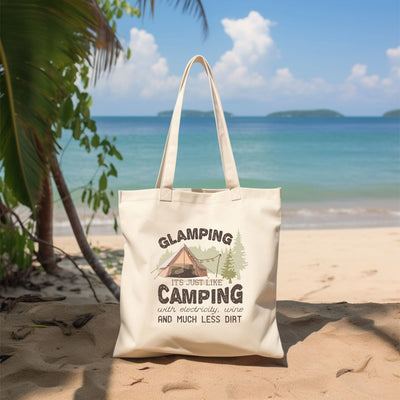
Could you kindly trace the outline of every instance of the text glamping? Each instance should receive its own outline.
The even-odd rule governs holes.
[[[172,239],[171,233],[159,238],[158,242],[161,248],[165,249],[174,244],[180,242],[184,240],[200,240],[204,238],[209,239],[207,240],[222,242],[227,245],[231,244],[233,237],[233,235],[229,233],[225,233],[221,230],[214,229],[200,228],[187,228],[185,234],[183,230],[178,230],[176,237],[176,239]]]

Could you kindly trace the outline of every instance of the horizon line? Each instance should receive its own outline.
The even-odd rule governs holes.
[[[366,118],[400,118],[395,116],[393,117],[385,117],[381,114],[382,115],[343,115],[335,117],[329,117],[324,116],[318,117],[309,117],[305,116],[293,117],[276,117],[265,115],[238,115],[234,114],[226,118],[248,117],[257,118],[277,118],[281,119],[302,118],[326,118],[324,119],[332,118],[330,119],[337,118],[361,118],[359,117]],[[166,118],[170,118],[170,116],[162,116],[151,114],[144,114],[140,115],[94,115],[91,117],[120,117],[124,118],[137,117],[149,117]],[[207,118],[207,116],[197,116],[200,118]],[[186,115],[181,117],[187,117]],[[212,119],[212,116],[208,117]]]

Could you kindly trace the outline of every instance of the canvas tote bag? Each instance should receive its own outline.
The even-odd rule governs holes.
[[[119,192],[119,208],[122,232],[125,239],[125,252],[121,282],[121,325],[113,357],[147,357],[175,354],[205,356],[230,356],[257,355],[279,358],[283,356],[276,320],[276,283],[281,201],[279,189],[257,189],[240,187],[235,163],[220,99],[209,64],[202,56],[196,56],[189,61],[183,76],[169,130],[157,183],[155,189]],[[218,190],[173,188],[173,184],[178,146],[178,137],[184,91],[190,69],[194,63],[201,63],[208,77],[211,91],[226,188]]]

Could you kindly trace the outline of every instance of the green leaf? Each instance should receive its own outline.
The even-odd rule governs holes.
[[[98,209],[100,205],[100,196],[98,192],[97,191],[94,195],[93,208],[94,211],[96,212]]]
[[[75,118],[75,120],[73,124],[73,135],[74,139],[79,140],[82,133],[81,129],[80,120],[79,118]]]
[[[91,248],[93,249],[93,250],[96,254],[100,254],[101,252],[100,248],[96,247]]]
[[[81,78],[83,85],[84,89],[86,89],[88,87],[89,83],[89,78],[86,76],[82,76]]]
[[[103,9],[103,10],[105,13],[109,11],[110,7],[110,2],[111,1],[107,0],[104,2]]]
[[[87,204],[90,206],[92,202],[93,194],[92,189],[87,190],[89,191],[89,194]]]
[[[123,11],[120,7],[120,9],[118,9],[117,14],[117,18],[120,19],[123,15]]]
[[[130,11],[132,11],[132,15],[131,13],[132,16],[136,15],[137,17],[141,17],[141,13],[140,9],[136,8],[134,8]]]
[[[83,75],[87,76],[89,72],[89,69],[87,65],[83,65],[81,68],[81,75]]]
[[[80,146],[85,148],[85,149],[89,154],[91,149],[88,136],[87,137],[86,135],[82,137],[80,141]]]
[[[106,190],[107,186],[107,177],[105,173],[103,172],[99,180],[99,190],[102,191]]]
[[[77,74],[76,68],[73,67],[75,66],[67,66],[64,70],[64,74],[65,80],[69,81],[70,82],[74,82],[76,78],[76,74]]]
[[[90,119],[87,122],[86,120],[86,125],[89,130],[93,132],[96,132],[97,130],[96,122],[94,120]]]
[[[35,251],[35,246],[33,241],[27,238],[26,237],[25,244],[27,249],[29,255],[29,253],[33,255]],[[29,267],[31,260],[30,258],[29,260],[28,267]]]
[[[99,153],[101,154],[98,154],[98,164],[99,166],[103,166],[104,164],[104,158],[103,154]]]
[[[103,198],[102,196],[103,202],[103,204],[102,209],[104,214],[108,214],[110,207],[110,203],[108,198],[106,194],[104,194]]]
[[[6,204],[12,208],[13,208],[17,207],[18,203],[18,201],[13,192],[5,183],[3,179],[2,181],[1,174],[1,167],[0,169],[0,199]]]
[[[125,8],[125,10],[127,14],[131,14],[131,7],[126,1],[122,1],[121,6],[121,7]]]
[[[94,134],[94,135],[91,140],[91,145],[96,148],[98,147],[100,142],[100,138],[98,134]]]
[[[82,115],[85,119],[89,119],[90,117],[90,111],[88,106],[85,100],[84,100],[79,103],[79,109]]]
[[[131,49],[132,48],[128,47],[126,53],[126,57],[128,61],[131,57]]]
[[[115,155],[118,160],[123,160],[123,158],[119,151],[114,147],[113,154],[114,155]]]
[[[72,118],[74,109],[72,100],[69,96],[65,101],[61,108],[60,113],[61,123],[64,125],[66,125],[69,121]]]
[[[62,127],[60,123],[57,123],[56,126],[56,132],[55,130],[56,136],[57,138],[61,138],[62,136]]]
[[[6,185],[12,189],[14,194],[21,203],[29,207],[33,210],[41,195],[41,183],[44,172],[44,168],[43,164],[36,141],[40,137],[32,130],[27,130],[23,124],[18,113],[18,93],[12,85],[12,75],[8,64],[9,60],[6,56],[2,41],[3,35],[0,40],[0,59],[4,71],[0,76],[0,91],[3,95],[0,98],[0,161],[4,166],[4,180]]]
[[[114,15],[114,14],[113,10],[110,9],[106,12],[105,13],[106,18],[109,22],[110,21],[113,19]]]
[[[110,163],[110,167],[108,172],[107,175],[107,176],[111,176],[118,177],[118,173],[115,167],[112,163]]]

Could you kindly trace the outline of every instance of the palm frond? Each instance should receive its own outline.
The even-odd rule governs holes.
[[[201,0],[166,0],[166,3],[173,4],[176,9],[182,4],[182,12],[184,13],[193,14],[197,18],[201,20],[203,31],[204,37],[207,37],[209,29],[208,24],[204,8]],[[137,0],[138,7],[143,15],[146,13],[147,0]],[[154,16],[155,6],[155,0],[151,0],[151,12]]]
[[[1,114],[0,133],[0,162],[4,168],[4,178],[8,186],[12,187],[15,194],[19,201],[34,210],[40,195],[44,161],[39,149],[43,149],[46,155],[54,153],[54,137],[51,132],[51,124],[58,116],[58,106],[55,99],[60,98],[66,90],[66,83],[61,72],[66,65],[85,61],[90,62],[91,54],[95,48],[94,64],[96,68],[95,79],[103,71],[109,69],[116,60],[121,47],[95,0],[2,0],[0,4],[0,110]]]
[[[95,84],[102,72],[110,71],[112,67],[116,62],[120,53],[122,50],[122,46],[110,25],[107,19],[103,13],[96,0],[84,0],[88,2],[96,21],[96,26],[92,28],[95,30],[96,36],[95,50],[93,60],[93,72],[94,70],[93,78]]]

